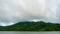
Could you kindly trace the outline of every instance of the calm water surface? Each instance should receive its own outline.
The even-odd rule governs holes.
[[[60,32],[18,32],[6,31],[0,31],[0,34],[60,34]]]

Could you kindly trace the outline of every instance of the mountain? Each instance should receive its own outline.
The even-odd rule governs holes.
[[[0,26],[0,31],[60,31],[60,24],[56,23],[55,24],[53,23],[48,22],[48,23],[41,21],[37,21],[39,22],[20,22],[13,25],[4,27]]]

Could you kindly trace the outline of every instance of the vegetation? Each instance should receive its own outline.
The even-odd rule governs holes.
[[[0,31],[60,31],[60,24],[56,23],[56,24],[48,22],[48,23],[41,21],[37,22],[20,22],[11,26],[8,26],[4,27],[0,26]]]

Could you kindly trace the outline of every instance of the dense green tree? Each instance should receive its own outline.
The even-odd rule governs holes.
[[[56,24],[48,22],[48,23],[41,21],[37,22],[20,22],[16,24],[9,26],[4,27],[0,26],[0,31],[60,31],[60,24],[56,23]]]

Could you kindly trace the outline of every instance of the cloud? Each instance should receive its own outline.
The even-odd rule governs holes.
[[[58,2],[56,2],[56,0],[50,0],[48,1],[48,0],[0,0],[0,26],[8,26],[8,25],[11,25],[17,23],[17,22],[21,22],[21,21],[30,21],[30,20],[34,20],[35,19],[36,20],[50,21],[50,22],[59,22],[59,11],[55,11],[60,8],[57,8],[57,4],[58,4]],[[57,1],[59,1],[59,0],[57,0]],[[56,3],[55,2],[56,2]],[[57,16],[58,15],[58,16]]]

